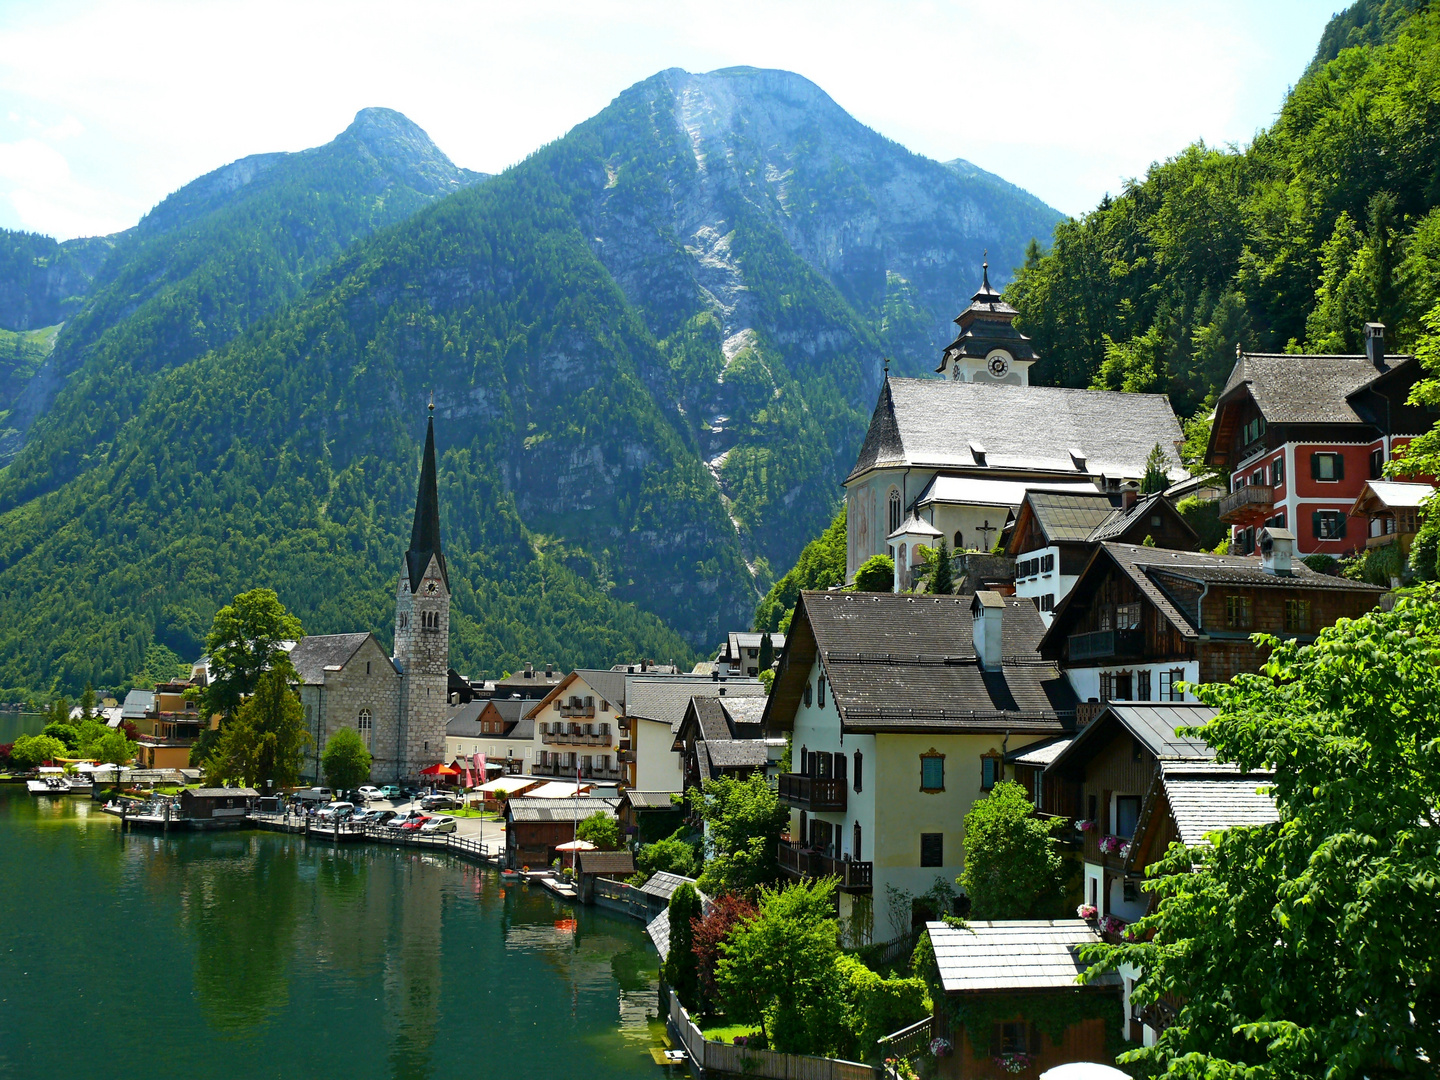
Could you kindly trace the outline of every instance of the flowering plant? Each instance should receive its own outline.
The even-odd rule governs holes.
[[[1098,910],[1096,906],[1087,904],[1082,904],[1076,908],[1077,917],[1086,921],[1094,921],[1098,915]]]
[[[911,1062],[906,1057],[892,1057],[885,1059],[884,1065],[887,1076],[901,1080],[917,1080],[917,1074]]]
[[[1129,843],[1123,838],[1112,834],[1102,837],[1098,842],[1099,851],[1108,854],[1121,854]]]
[[[929,1045],[930,1053],[935,1057],[940,1058],[948,1056],[952,1050],[952,1045],[949,1040],[942,1037],[937,1037],[932,1039]]]
[[[1093,831],[1096,827],[1096,822],[1093,820],[1082,820],[1077,822],[1077,827],[1083,832],[1088,832]]]
[[[1125,931],[1127,924],[1122,920],[1112,915],[1108,914],[1100,919],[1099,928],[1102,934],[1119,936]]]
[[[1031,1055],[1021,1052],[1013,1052],[997,1056],[992,1060],[997,1067],[1012,1074],[1018,1074],[1026,1071],[1033,1066],[1034,1061]]]

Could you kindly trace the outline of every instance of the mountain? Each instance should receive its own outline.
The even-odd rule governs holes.
[[[529,659],[588,665],[639,656],[685,660],[749,617],[772,562],[789,563],[815,528],[831,520],[872,405],[887,348],[904,371],[931,365],[989,250],[995,267],[1013,266],[1060,215],[998,181],[918,157],[857,123],[809,81],[784,72],[735,69],[700,76],[668,70],[625,91],[606,109],[502,175],[422,205],[396,224],[273,278],[259,303],[226,320],[224,340],[150,329],[168,308],[145,314],[102,283],[72,323],[79,368],[0,480],[10,508],[0,519],[0,687],[111,685],[138,668],[151,641],[192,653],[216,607],[240,588],[269,583],[314,633],[371,628],[386,636],[425,403],[434,395],[447,557],[456,586],[451,653],[461,670],[497,672]],[[245,275],[218,269],[180,279],[189,310],[230,315]],[[157,219],[161,237],[185,234],[187,214],[233,214],[225,183],[208,177]],[[213,228],[206,267],[249,266]],[[146,281],[119,246],[106,265],[106,281]],[[271,198],[238,217],[283,220]],[[265,157],[238,193],[282,169]]]
[[[1251,350],[1360,351],[1363,322],[1384,322],[1391,351],[1412,347],[1424,314],[1440,297],[1440,121],[1432,88],[1440,77],[1440,13],[1415,4],[1364,0],[1332,19],[1313,67],[1287,95],[1276,121],[1245,149],[1186,148],[1078,220],[1062,223],[1049,253],[1034,252],[1005,294],[1047,362],[1041,375],[1066,385],[1169,392],[1179,410],[1203,414],[1232,367],[1237,343]]]
[[[86,241],[81,252],[108,248],[86,284],[84,302],[71,314],[61,305],[42,306],[43,291],[32,303],[44,317],[69,318],[55,340],[53,353],[11,395],[0,399],[0,462],[20,458],[0,475],[0,507],[8,507],[61,484],[91,464],[138,407],[154,375],[222,344],[300,295],[321,269],[357,240],[404,219],[428,203],[484,178],[453,165],[420,128],[393,110],[369,108],[330,144],[297,153],[272,153],[243,158],[195,180],[160,203],[137,226],[102,243]],[[0,283],[23,277],[6,273]],[[58,246],[62,255],[76,242]]]
[[[39,234],[0,230],[0,329],[16,332],[26,332],[59,324],[82,306],[90,291],[92,281],[114,244],[112,237],[98,237],[72,240],[61,243]]]

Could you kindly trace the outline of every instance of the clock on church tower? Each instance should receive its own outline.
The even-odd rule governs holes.
[[[982,285],[972,298],[969,306],[954,320],[960,328],[959,336],[944,350],[937,372],[954,382],[995,383],[1029,386],[1029,368],[1038,358],[1029,338],[1018,331],[1013,324],[1017,313],[989,283],[987,262],[982,265]]]

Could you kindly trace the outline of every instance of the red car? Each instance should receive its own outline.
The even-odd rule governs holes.
[[[419,831],[422,825],[431,820],[430,816],[423,816],[412,818],[404,822],[400,827],[403,831]]]

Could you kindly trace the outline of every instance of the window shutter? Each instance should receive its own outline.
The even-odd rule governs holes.
[[[855,752],[854,766],[853,787],[856,792],[862,791],[862,777],[863,757],[860,751]]]
[[[1346,535],[1347,521],[1347,516],[1343,513],[1337,513],[1335,520],[1335,529],[1336,537],[1340,539],[1344,539]]]
[[[1334,479],[1339,480],[1344,480],[1344,459],[1342,455],[1337,453],[1333,457]]]
[[[1322,536],[1321,513],[1317,511],[1312,513],[1312,535],[1319,540]]]
[[[843,782],[846,778],[847,762],[843,753],[838,753],[834,755],[834,778]]]
[[[1311,463],[1311,470],[1312,480],[1320,480],[1320,459],[1321,455],[1318,453],[1312,453],[1310,457]]]

